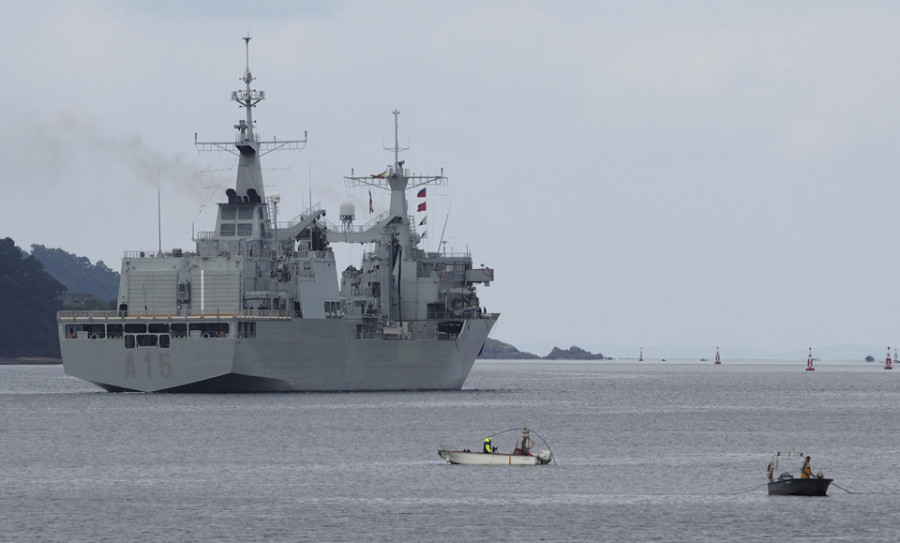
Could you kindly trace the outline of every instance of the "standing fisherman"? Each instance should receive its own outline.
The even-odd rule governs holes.
[[[801,471],[801,479],[808,479],[812,477],[810,462],[810,456],[806,456]]]

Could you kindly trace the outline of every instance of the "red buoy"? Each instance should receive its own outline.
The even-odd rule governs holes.
[[[888,347],[885,363],[884,369],[887,370],[891,370],[892,368],[892,361],[891,356],[890,347]]]
[[[717,350],[714,364],[718,365],[722,363],[721,362],[719,351],[719,347],[717,347]]]
[[[811,354],[811,346],[809,349],[809,353],[807,363],[806,371],[814,371],[812,355]]]

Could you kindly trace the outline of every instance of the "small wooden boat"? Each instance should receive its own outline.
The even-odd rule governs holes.
[[[498,453],[498,448],[491,443],[491,452],[474,452],[468,449],[459,450],[439,449],[437,454],[450,464],[473,465],[502,465],[517,466],[549,464],[553,458],[550,449],[540,451],[536,454],[531,452],[534,442],[528,429],[524,427],[521,438],[517,441],[513,452],[509,454]]]
[[[820,471],[811,477],[806,478],[800,477],[796,478],[789,472],[785,471],[780,473],[777,478],[773,475],[781,470],[787,462],[795,462],[801,466],[804,459],[803,453],[788,453],[783,455],[779,452],[773,458],[767,467],[768,487],[768,495],[822,496],[826,496],[828,488],[833,480],[826,478]]]

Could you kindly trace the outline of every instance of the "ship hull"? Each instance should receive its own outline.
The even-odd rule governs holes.
[[[494,318],[467,319],[460,333],[453,339],[357,339],[355,323],[336,319],[300,319],[257,322],[252,338],[231,332],[224,337],[190,337],[168,341],[166,349],[159,346],[128,348],[122,337],[66,337],[64,322],[60,322],[60,340],[64,369],[67,374],[90,382],[109,391],[216,393],[361,391],[450,390],[461,389],[494,323]],[[237,319],[233,319],[230,330],[236,330]],[[139,323],[142,319],[127,319]]]
[[[549,463],[549,455],[545,457],[546,461],[538,456],[530,455],[489,454],[466,451],[458,451],[442,449],[438,451],[439,456],[450,464],[465,465],[506,465],[513,466],[540,465]]]
[[[768,495],[775,495],[817,496],[826,496],[827,490],[833,479],[818,478],[800,479],[794,479],[790,478],[771,482],[768,483]]]

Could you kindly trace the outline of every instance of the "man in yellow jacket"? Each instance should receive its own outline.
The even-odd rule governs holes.
[[[801,471],[801,479],[811,479],[812,475],[810,463],[810,456],[806,456]]]
[[[483,451],[486,454],[492,454],[493,450],[491,438],[484,438]]]

